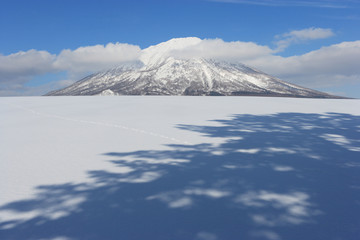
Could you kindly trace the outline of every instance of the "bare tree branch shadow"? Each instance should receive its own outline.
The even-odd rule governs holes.
[[[180,129],[200,133],[210,138],[223,138],[222,144],[169,145],[169,150],[104,153],[112,159],[115,169],[127,169],[122,172],[92,171],[88,173],[93,183],[70,183],[38,187],[39,193],[36,198],[11,203],[0,207],[0,211],[10,211],[34,215],[28,219],[0,222],[0,239],[173,239],[215,240],[220,239],[339,239],[356,240],[360,235],[360,117],[347,114],[330,113],[326,114],[283,113],[271,115],[234,115],[230,120],[215,120],[221,126],[206,126],[178,125]]]

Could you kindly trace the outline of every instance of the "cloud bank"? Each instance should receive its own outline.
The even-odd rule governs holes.
[[[323,39],[328,38],[335,35],[331,29],[317,28],[311,27],[313,28],[309,28],[300,30],[296,30],[276,36],[277,39],[279,39],[276,43],[277,47],[277,51],[282,51],[288,47],[292,44],[297,43],[299,43],[311,40]]]
[[[176,57],[185,58],[194,58],[198,57],[216,59],[224,60],[229,61],[247,61],[259,58],[260,57],[274,53],[274,51],[267,46],[262,46],[252,42],[244,42],[238,41],[230,42],[226,42],[221,39],[205,39],[195,45],[192,45],[186,48],[179,50],[173,50],[171,54]]]
[[[46,73],[52,70],[53,66],[52,65],[57,56],[51,54],[46,51],[28,50],[30,51],[23,52],[23,51],[6,56],[0,55],[0,78],[2,84],[21,84],[27,81],[30,76],[34,76]]]
[[[344,42],[328,46],[297,56],[283,57],[278,54],[278,50],[252,42],[244,42],[240,41],[228,42],[218,39],[199,39],[192,44],[178,49],[170,49],[167,53],[174,57],[185,58],[203,57],[243,63],[290,82],[311,88],[322,88],[356,83],[360,83],[360,41]],[[5,56],[0,54],[0,95],[39,95],[67,85],[87,74],[114,67],[126,63],[141,60],[141,54],[147,51],[141,50],[139,46],[120,43],[110,43],[106,45],[85,46],[74,50],[66,49],[57,55],[44,51],[32,50],[12,54]],[[289,32],[279,36],[282,42],[279,46],[286,47],[294,43],[329,37],[333,35],[332,29],[309,28]],[[68,74],[69,78],[35,87],[29,87],[25,85],[34,78],[44,74],[64,72]]]
[[[344,42],[325,47],[299,56],[284,57],[273,55],[265,55],[259,58],[245,62],[248,64],[257,67],[265,72],[270,73],[283,79],[289,81],[309,87],[318,88],[344,85],[345,84],[360,83],[360,70],[359,66],[360,58],[360,41],[355,41],[351,42]]]
[[[108,68],[115,67],[122,63],[127,62],[134,61],[138,59],[140,55],[141,51],[140,47],[134,45],[117,43],[110,43],[105,46],[103,45],[88,46],[86,47],[81,47],[73,51],[68,49],[62,51],[56,59],[53,64],[56,69],[65,70],[73,72],[99,71]]]
[[[66,49],[62,51],[58,55],[52,54],[46,51],[31,50],[24,52],[23,51],[5,56],[0,54],[0,96],[23,95],[40,95],[45,93],[50,90],[63,87],[82,77],[86,74],[97,72],[109,68],[115,67],[124,63],[137,60],[140,56],[141,50],[139,46],[120,43],[110,43],[106,45],[100,45],[81,47],[74,50]],[[39,87],[29,87],[25,85],[35,77],[51,73],[63,72],[64,71],[68,73],[70,79],[64,79],[55,83],[45,84]]]

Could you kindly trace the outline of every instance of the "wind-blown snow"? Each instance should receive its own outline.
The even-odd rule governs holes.
[[[0,98],[0,239],[203,239],[339,239],[356,240],[360,235],[360,100],[291,99],[286,98],[226,97],[144,97],[117,96],[113,97],[52,97]]]
[[[194,37],[189,37],[187,38],[175,38],[157,45],[151,46],[143,50],[140,59],[145,65],[150,65],[150,66],[159,64],[163,61],[172,56],[172,52],[175,51],[184,49],[198,44],[202,41],[200,38]]]

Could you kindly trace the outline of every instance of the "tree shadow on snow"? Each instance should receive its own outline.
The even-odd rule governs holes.
[[[11,203],[0,207],[0,211],[35,214],[26,220],[0,222],[0,239],[131,239],[177,240],[264,239],[272,240],[321,239],[360,239],[360,117],[346,114],[331,113],[325,114],[281,113],[272,115],[236,115],[228,120],[215,120],[219,126],[203,126],[181,125],[176,127],[185,130],[200,133],[210,138],[216,137],[223,140],[221,144],[169,145],[169,150],[104,153],[113,159],[115,172],[93,171],[88,173],[94,183],[52,185],[38,187],[39,193],[35,198]]]

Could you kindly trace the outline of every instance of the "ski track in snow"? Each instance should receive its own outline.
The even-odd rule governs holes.
[[[61,120],[74,122],[84,124],[89,124],[107,127],[113,128],[122,129],[138,133],[152,136],[156,137],[161,138],[175,142],[188,145],[191,144],[190,142],[177,139],[176,138],[167,136],[149,131],[144,130],[125,126],[120,124],[114,124],[103,122],[89,121],[70,118],[52,114],[41,113],[41,112],[18,105],[10,104],[13,106],[27,111],[32,113],[32,114],[49,118],[59,119]]]

